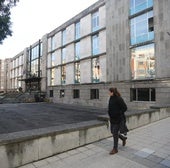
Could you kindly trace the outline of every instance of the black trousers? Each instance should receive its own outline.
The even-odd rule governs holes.
[[[122,123],[111,123],[111,132],[113,136],[113,147],[114,149],[118,149],[118,143],[119,137],[122,141],[125,140],[125,137],[120,134],[121,124]]]
[[[118,149],[118,142],[119,136],[120,124],[110,123],[111,125],[111,132],[113,136],[113,147],[114,149]]]

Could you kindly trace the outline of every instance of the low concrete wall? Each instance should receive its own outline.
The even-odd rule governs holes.
[[[12,168],[26,164],[35,161],[66,151],[77,147],[97,141],[104,138],[108,137],[110,134],[107,128],[107,126],[104,122],[95,120],[96,121],[80,122],[82,123],[64,125],[60,127],[52,127],[41,129],[26,131],[7,134],[0,134],[0,168]]]
[[[100,121],[95,120],[93,121],[83,122],[74,124],[52,127],[41,129],[32,130],[7,134],[0,134],[0,168],[12,168],[16,167],[35,161],[57,154],[80,146],[94,142],[107,137],[111,136],[109,129],[107,128],[107,124],[108,116],[99,116]],[[133,129],[159,120],[170,116],[170,107],[152,107],[152,109],[143,111],[133,112],[127,112],[127,124],[129,129]]]
[[[129,129],[129,130],[139,127],[143,126],[148,124],[165,118],[170,117],[170,107],[158,107],[154,106],[156,107],[151,107],[151,109],[150,110],[146,110],[139,113],[129,114],[127,114],[127,125]]]
[[[129,112],[125,113],[126,115],[127,125],[129,130],[131,130],[148,124],[165,118],[170,117],[170,106],[152,106],[151,109],[140,110],[136,111],[127,111]],[[108,115],[102,115],[98,117],[99,120],[108,121]]]

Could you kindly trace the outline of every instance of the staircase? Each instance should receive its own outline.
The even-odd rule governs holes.
[[[43,102],[45,99],[45,93],[43,92],[39,93],[35,92],[30,93],[26,92],[25,93],[21,92],[9,92],[7,93],[1,94],[0,97],[0,104],[11,103],[24,103],[39,102]]]
[[[15,92],[8,92],[10,93],[6,93],[0,96],[0,104],[13,103],[23,103],[28,102],[32,102],[36,101],[34,99],[34,95],[28,94],[30,93]]]

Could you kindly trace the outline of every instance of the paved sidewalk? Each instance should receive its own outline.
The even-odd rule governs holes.
[[[112,138],[108,138],[73,150],[68,151],[43,160],[36,162],[20,167],[21,168],[111,168],[115,167],[120,168],[165,168],[170,167],[170,118],[168,118],[134,130],[129,132],[128,137],[127,145],[125,147],[121,147],[121,141],[119,145],[119,150],[118,154],[114,155],[109,155],[110,149],[111,151],[113,141]]]

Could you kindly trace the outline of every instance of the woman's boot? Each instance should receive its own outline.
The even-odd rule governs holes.
[[[121,134],[119,134],[119,137],[122,141],[122,146],[125,146],[126,144],[127,137],[126,137]]]

